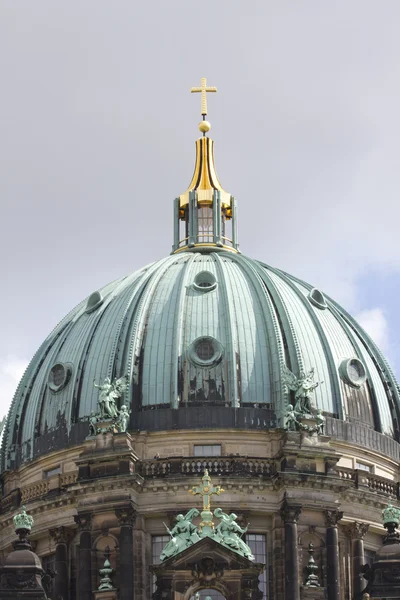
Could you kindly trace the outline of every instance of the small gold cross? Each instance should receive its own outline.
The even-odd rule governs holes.
[[[197,92],[201,93],[201,113],[204,118],[207,114],[207,98],[206,93],[209,92],[217,92],[217,88],[215,87],[207,87],[207,85],[206,78],[201,78],[201,86],[199,87],[192,87],[190,91],[192,92],[190,93],[197,93]]]
[[[220,496],[220,493],[224,491],[220,486],[213,486],[207,469],[205,469],[204,474],[202,478],[202,485],[193,487],[189,492],[194,495],[201,495],[203,499],[203,511],[210,511],[210,504],[211,496],[215,494]]]

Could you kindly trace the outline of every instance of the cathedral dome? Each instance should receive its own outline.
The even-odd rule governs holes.
[[[392,437],[396,432],[400,405],[395,379],[380,352],[362,329],[340,306],[310,285],[274,268],[235,252],[210,248],[195,249],[169,256],[96,291],[70,312],[46,339],[32,360],[18,387],[9,416],[4,437],[4,469],[12,468],[41,454],[82,441],[88,434],[88,418],[97,408],[99,394],[93,383],[109,378],[127,376],[129,383],[124,400],[132,409],[130,428],[152,430],[201,427],[281,427],[291,393],[282,379],[284,364],[296,375],[314,370],[314,381],[320,383],[313,394],[313,403],[327,415],[340,420],[356,422]]]
[[[42,344],[27,369],[16,392],[3,435],[2,469],[7,470],[54,450],[80,443],[87,437],[89,417],[98,411],[99,385],[106,380],[125,379],[128,384],[122,400],[131,412],[128,429],[148,431],[205,428],[283,428],[287,408],[296,401],[287,379],[289,371],[297,382],[308,376],[315,388],[312,395],[313,409],[323,411],[331,434],[344,433],[343,422],[361,425],[364,441],[372,430],[393,439],[398,433],[400,410],[399,389],[393,374],[377,347],[350,315],[321,291],[294,277],[239,253],[237,240],[235,199],[222,188],[215,171],[212,140],[205,135],[209,128],[209,123],[197,141],[194,174],[188,189],[174,200],[174,240],[172,254],[94,292],[66,316]]]

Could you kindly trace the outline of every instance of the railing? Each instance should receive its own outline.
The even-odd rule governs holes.
[[[49,480],[42,480],[40,481],[21,488],[21,502],[24,503],[30,500],[44,496],[48,493],[49,487]]]
[[[395,498],[399,498],[399,483],[364,471],[358,470],[356,479],[357,483],[357,487],[363,485],[376,492],[395,497]]]
[[[164,459],[153,459],[136,462],[136,470],[144,479],[178,477],[202,476],[206,468],[211,476],[241,477],[263,479],[270,479],[274,476],[285,475],[277,472],[275,460],[263,458],[252,458],[240,456],[226,457],[172,457]],[[355,470],[344,467],[337,467],[333,470],[336,476],[353,487],[368,489],[383,496],[400,500],[400,483],[396,482],[362,470]],[[50,491],[49,480],[41,480],[21,488],[17,488],[0,500],[0,512],[6,512],[34,499],[45,497]],[[65,488],[77,482],[78,478],[78,471],[59,475],[59,487],[60,493],[65,493]]]
[[[356,488],[365,487],[371,490],[388,496],[392,496],[396,498],[400,498],[400,494],[399,483],[389,479],[387,479],[363,470],[357,470],[341,467],[336,467],[335,472],[338,477],[343,480],[353,482]]]
[[[73,471],[75,472],[70,472],[65,474],[61,474],[60,477],[59,482],[60,488],[62,488],[72,484],[76,483],[78,478],[78,471]]]
[[[356,471],[352,469],[343,467],[337,467],[334,469],[336,476],[345,481],[351,481],[355,482],[356,480]]]
[[[262,458],[230,457],[213,457],[185,458],[181,457],[177,458],[162,459],[145,460],[138,463],[138,472],[145,478],[158,478],[173,475],[179,476],[202,475],[206,468],[210,475],[225,476],[229,476],[270,477],[276,473],[276,468],[275,461]]]

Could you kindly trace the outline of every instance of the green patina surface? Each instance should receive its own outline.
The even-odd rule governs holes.
[[[282,272],[240,254],[209,250],[200,252],[185,252],[169,256],[99,290],[103,300],[89,308],[86,299],[66,316],[46,339],[31,362],[18,388],[4,433],[4,466],[10,465],[17,451],[21,453],[22,461],[32,458],[33,440],[62,426],[66,436],[73,423],[86,420],[97,411],[98,393],[92,382],[127,376],[130,385],[123,400],[128,412],[133,409],[132,400],[134,394],[144,408],[167,406],[175,408],[193,400],[208,402],[213,394],[219,403],[239,407],[243,405],[269,405],[276,413],[277,426],[283,426],[289,400],[289,391],[282,380],[285,363],[295,373],[314,371],[316,381],[325,382],[314,391],[313,404],[323,411],[345,419],[351,409],[354,393],[340,377],[339,366],[344,357],[358,357],[365,366],[369,384],[356,393],[363,395],[367,413],[360,418],[370,426],[376,419],[378,431],[393,435],[395,414],[400,405],[397,383],[379,351],[365,333],[345,311],[327,297],[325,310],[318,309],[307,297],[313,287]],[[204,370],[189,359],[189,350],[195,339],[208,336],[218,341],[223,351],[221,362]],[[70,376],[67,384],[53,391],[48,384],[50,370],[57,362],[68,366]],[[194,287],[195,276],[204,271],[211,272],[218,284],[209,292]]]

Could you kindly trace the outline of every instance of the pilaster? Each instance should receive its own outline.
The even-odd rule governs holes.
[[[120,592],[120,600],[134,600],[136,594],[134,592],[134,579],[133,574],[135,569],[133,551],[133,528],[136,517],[136,512],[131,505],[115,509],[115,511],[120,527],[120,566],[119,570]]]
[[[68,545],[74,534],[74,531],[62,526],[48,530],[50,535],[54,539],[56,544],[55,553],[55,569],[56,573],[54,581],[54,595],[56,599],[61,597],[65,600],[69,600],[69,591],[70,585],[68,557]]]
[[[79,554],[78,577],[78,589],[77,600],[92,600],[92,554],[91,550],[92,546],[92,537],[91,533],[92,523],[92,514],[88,512],[82,512],[75,516],[74,519],[78,527],[80,534]]]
[[[297,523],[301,510],[301,506],[297,505],[291,505],[285,500],[282,506],[280,514],[284,523],[285,539],[285,600],[300,600],[299,564],[298,557],[298,540]]]
[[[336,509],[324,511],[325,521],[327,528],[326,538],[327,554],[327,582],[328,600],[340,600],[340,566],[339,557],[338,524],[339,520],[343,517],[343,512]]]

